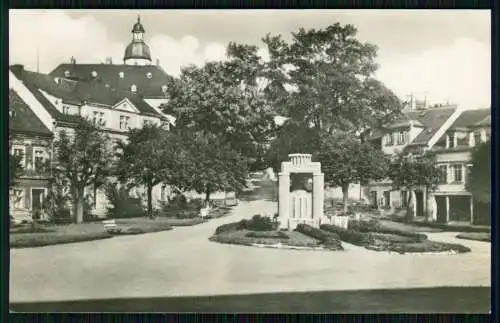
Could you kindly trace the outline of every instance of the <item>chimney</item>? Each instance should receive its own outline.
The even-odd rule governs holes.
[[[160,65],[160,61],[157,57],[156,61],[156,65],[159,66]]]
[[[70,60],[71,65],[72,64],[76,64],[76,59],[72,56]]]
[[[112,65],[112,57],[106,57],[106,64],[111,65]]]

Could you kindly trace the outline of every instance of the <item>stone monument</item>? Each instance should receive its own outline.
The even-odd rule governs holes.
[[[290,161],[282,162],[281,167],[281,171],[278,175],[279,179],[279,186],[278,209],[280,225],[280,229],[294,230],[299,223],[308,224],[317,228],[322,223],[324,203],[324,175],[321,171],[321,163],[311,161],[311,154],[289,154]],[[312,174],[313,178],[313,182],[312,195],[304,190],[296,190],[290,193],[290,173],[303,173]]]

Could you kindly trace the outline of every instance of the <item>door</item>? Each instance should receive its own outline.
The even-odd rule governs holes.
[[[39,217],[40,214],[42,210],[43,200],[44,195],[45,191],[44,189],[32,189],[32,200],[31,198],[32,204],[32,213],[34,217]]]
[[[435,196],[436,206],[437,210],[435,211],[437,212],[436,215],[437,219],[435,220],[439,223],[446,223],[446,217],[447,219],[446,212],[446,197],[444,196]]]
[[[376,193],[376,191],[372,191],[370,192],[370,196],[372,203],[372,204],[374,207],[378,207],[377,191]]]
[[[385,191],[383,192],[384,196],[384,203],[386,208],[390,208],[391,204],[390,193],[390,191]]]
[[[415,191],[416,205],[416,217],[423,217],[424,215],[424,205],[423,192],[421,191]]]

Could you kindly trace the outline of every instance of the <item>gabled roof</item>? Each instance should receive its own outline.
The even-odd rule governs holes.
[[[429,141],[443,125],[452,115],[457,109],[457,106],[446,106],[444,107],[440,107],[430,108],[425,110],[419,111],[414,111],[408,112],[410,118],[418,120],[419,122],[423,124],[424,128],[420,133],[413,141],[410,145],[426,145]]]
[[[91,80],[95,79],[118,90],[129,91],[132,85],[137,85],[137,93],[145,97],[164,97],[162,86],[171,84],[172,78],[159,66],[155,65],[139,66],[108,64],[59,64],[50,74],[51,77],[67,77],[64,72],[68,71],[71,78],[78,80]],[[91,73],[96,71],[97,75],[94,79]],[[119,77],[121,72],[123,72],[123,78]]]
[[[48,136],[52,136],[52,132],[48,129],[36,115],[22,98],[12,89],[10,89],[9,94],[9,106],[12,112],[12,115],[10,119],[10,129],[14,132],[18,132],[31,133],[37,135]]]
[[[463,112],[457,119],[450,128],[454,129],[461,128],[465,128],[477,126],[484,126],[491,125],[491,109],[479,109],[477,110],[468,110]]]
[[[157,111],[148,104],[137,94],[108,87],[99,80],[75,81],[68,81],[61,78],[61,82],[56,83],[55,78],[49,75],[27,71],[17,65],[10,69],[20,81],[21,80],[47,110],[56,120],[67,121],[78,121],[82,118],[78,116],[64,114],[57,110],[43,94],[38,90],[41,90],[53,96],[61,98],[65,103],[79,105],[85,102],[99,104],[111,107],[125,98],[129,99],[132,104],[141,112],[139,113],[158,117],[162,117]]]

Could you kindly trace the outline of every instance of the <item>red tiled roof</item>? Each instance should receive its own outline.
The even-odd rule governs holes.
[[[457,119],[451,127],[452,128],[464,128],[476,126],[483,126],[491,124],[491,109],[479,109],[477,110],[472,110],[464,111]]]
[[[129,91],[132,85],[137,85],[137,93],[145,97],[164,97],[162,90],[162,86],[171,84],[172,78],[161,67],[156,65],[142,66],[121,65],[109,64],[60,64],[50,73],[50,76],[64,78],[66,70],[70,73],[69,77],[78,80],[89,80],[93,79],[92,72],[97,72],[95,79],[99,80],[104,84],[108,84],[109,86],[118,90]],[[123,78],[120,78],[119,73],[123,71]]]
[[[10,127],[13,132],[23,132],[32,133],[38,135],[47,136],[51,136],[52,132],[48,129],[36,115],[26,103],[14,90],[10,89],[9,94],[9,105],[12,112],[12,116],[10,119]]]

